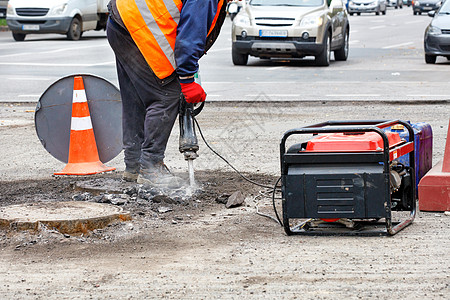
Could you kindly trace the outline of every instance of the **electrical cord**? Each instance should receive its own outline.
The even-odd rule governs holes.
[[[212,152],[220,158],[227,164],[239,175],[245,180],[255,185],[266,188],[272,189],[273,187],[256,182],[250,179],[245,176],[240,172],[229,162],[221,155],[214,150],[207,142],[199,125],[198,122],[195,117],[192,117],[194,121],[205,144]]]
[[[280,219],[276,208],[275,201],[275,194],[277,190],[277,186],[281,179],[281,177],[279,177],[274,186],[270,186],[256,182],[250,179],[245,176],[239,171],[226,159],[212,148],[206,140],[198,122],[194,116],[192,116],[192,118],[196,125],[199,131],[201,137],[206,146],[216,155],[220,158],[229,166],[240,176],[245,180],[255,185],[266,188],[271,189],[272,189],[272,201],[273,207],[276,217],[277,222],[282,226],[283,226],[283,224]],[[257,214],[263,216],[267,217],[271,219],[275,219],[273,217],[260,213],[257,207]]]

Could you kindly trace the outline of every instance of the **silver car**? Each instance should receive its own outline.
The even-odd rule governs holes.
[[[387,8],[386,1],[384,0],[350,0],[348,6],[348,13],[352,16],[355,12],[358,16],[362,13],[374,13],[378,16],[381,12],[384,16],[386,13]]]
[[[342,0],[251,0],[247,3],[243,2],[243,7],[233,20],[232,31],[232,58],[235,65],[247,65],[248,55],[264,58],[278,57],[283,58],[302,58],[306,56],[314,56],[316,64],[322,66],[328,66],[330,62],[331,51],[334,51],[334,59],[343,61],[347,60],[349,47],[349,24],[347,12]]]

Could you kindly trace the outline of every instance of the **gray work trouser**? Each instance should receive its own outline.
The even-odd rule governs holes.
[[[107,28],[107,37],[116,57],[117,70],[122,101],[123,113],[123,138],[124,158],[127,169],[134,169],[138,167],[145,169],[150,168],[155,164],[163,161],[165,149],[172,129],[179,110],[179,104],[181,89],[178,79],[174,74],[170,77],[162,80],[157,77],[152,71],[127,31],[110,19]]]

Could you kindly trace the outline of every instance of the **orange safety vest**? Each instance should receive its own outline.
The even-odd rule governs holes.
[[[116,5],[123,22],[140,51],[155,74],[158,78],[163,79],[169,76],[175,71],[176,67],[174,52],[178,24],[182,7],[182,0],[117,0]],[[219,0],[217,12],[214,19],[208,34],[212,31],[219,15],[220,10],[224,0]]]

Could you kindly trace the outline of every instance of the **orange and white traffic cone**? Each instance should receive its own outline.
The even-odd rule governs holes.
[[[100,160],[99,157],[90,115],[82,77],[77,75],[74,79],[72,113],[71,126],[69,150],[68,163],[61,172],[54,173],[54,175],[88,175],[111,171],[115,170],[115,168],[105,166]]]

